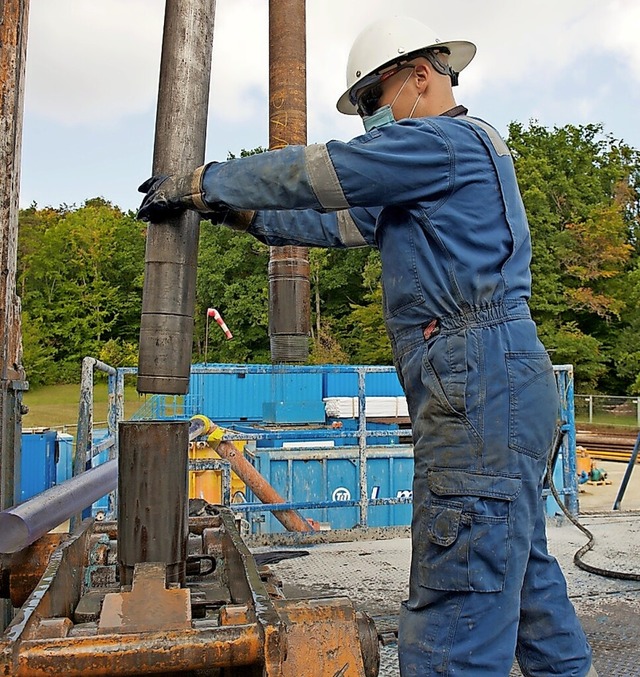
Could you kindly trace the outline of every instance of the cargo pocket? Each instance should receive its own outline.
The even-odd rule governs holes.
[[[549,452],[559,409],[557,388],[552,365],[546,352],[528,352],[506,353],[506,362],[509,386],[509,448],[537,459]]]
[[[518,476],[492,475],[469,471],[434,468],[429,471],[428,484],[432,497],[424,511],[421,538],[420,569],[420,585],[435,590],[465,592],[500,592],[504,586],[509,551],[510,505],[520,491],[521,481]]]

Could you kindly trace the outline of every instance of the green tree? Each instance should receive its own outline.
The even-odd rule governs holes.
[[[270,353],[268,330],[268,271],[269,249],[251,236],[235,232],[204,220],[201,225],[198,268],[195,337],[195,360],[204,361],[206,348],[208,362],[268,362]],[[209,322],[208,342],[205,346],[208,307],[216,308],[221,314],[233,335],[233,340],[229,341],[214,321]]]
[[[31,367],[45,383],[77,380],[82,358],[87,355],[98,356],[107,342],[124,345],[138,339],[144,259],[144,225],[102,199],[88,200],[81,208],[39,209],[34,205],[21,213],[18,254],[18,281],[26,323],[34,323],[33,331],[28,327],[24,336],[27,375]],[[49,359],[45,369],[41,362],[31,362],[46,349]]]
[[[366,289],[359,304],[355,302],[351,305],[351,312],[349,318],[352,329],[350,340],[350,352],[353,357],[353,362],[364,364],[392,364],[391,346],[385,327],[383,316],[381,277],[382,268],[380,256],[376,249],[369,252],[363,273],[363,279]]]
[[[532,122],[528,128],[513,122],[509,129],[509,144],[513,152],[519,183],[532,232],[532,312],[546,345],[553,353],[554,361],[574,363],[577,387],[606,388],[611,365],[616,368],[616,353],[611,349],[624,314],[631,310],[622,290],[623,282],[637,259],[638,196],[638,179],[640,168],[637,152],[605,133],[601,125],[567,126],[550,130]]]

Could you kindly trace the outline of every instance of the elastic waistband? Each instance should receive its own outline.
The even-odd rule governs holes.
[[[437,318],[440,327],[442,331],[459,329],[465,327],[477,327],[488,326],[505,321],[520,319],[530,319],[530,311],[527,303],[524,299],[511,302],[505,302],[465,311],[459,314]]]
[[[532,319],[527,301],[520,299],[467,310],[460,313],[436,318],[428,323],[428,332],[431,337],[441,333],[452,333],[462,328],[473,327],[485,327],[508,321],[523,319]],[[393,334],[392,339],[394,353],[401,354],[416,345],[425,341],[425,326],[415,326]]]

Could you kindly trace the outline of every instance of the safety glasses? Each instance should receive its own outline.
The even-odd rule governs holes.
[[[358,84],[357,90],[351,92],[349,97],[351,102],[356,108],[360,117],[366,117],[372,115],[377,109],[379,100],[383,93],[382,82],[404,69],[413,69],[415,66],[411,64],[396,65],[393,68],[382,73],[372,73],[361,80]]]

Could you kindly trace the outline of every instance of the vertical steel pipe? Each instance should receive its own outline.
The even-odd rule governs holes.
[[[185,581],[188,528],[188,465],[189,421],[165,422],[152,421],[138,422],[128,421],[119,423],[118,494],[119,498],[118,519],[118,555],[121,586],[131,586],[135,564],[146,562],[165,562],[168,582],[183,585]]]
[[[306,62],[306,21],[305,0],[269,0],[269,149],[281,148],[287,145],[305,145],[307,141]],[[288,246],[284,247],[271,247],[269,269],[269,289],[270,293],[269,326],[272,363],[306,363],[309,352],[310,316],[310,277],[308,251],[305,247]]]
[[[20,478],[22,394],[27,387],[22,362],[20,311],[20,300],[16,293],[19,196],[25,73],[29,8],[29,0],[0,1],[0,509],[10,507],[19,496]],[[12,616],[11,605],[0,599],[0,632],[6,627]]]
[[[166,222],[149,226],[147,236],[137,387],[140,393],[185,394],[188,390],[191,364],[199,223],[199,217],[195,212],[189,211]],[[189,173],[204,162],[215,7],[215,0],[166,0],[153,164],[153,174]]]
[[[0,297],[0,509],[13,505],[19,477],[22,390],[26,387],[24,371],[21,362],[22,358],[20,312],[20,303],[16,289],[20,170],[29,5],[29,0],[15,0],[11,2],[0,2]]]

